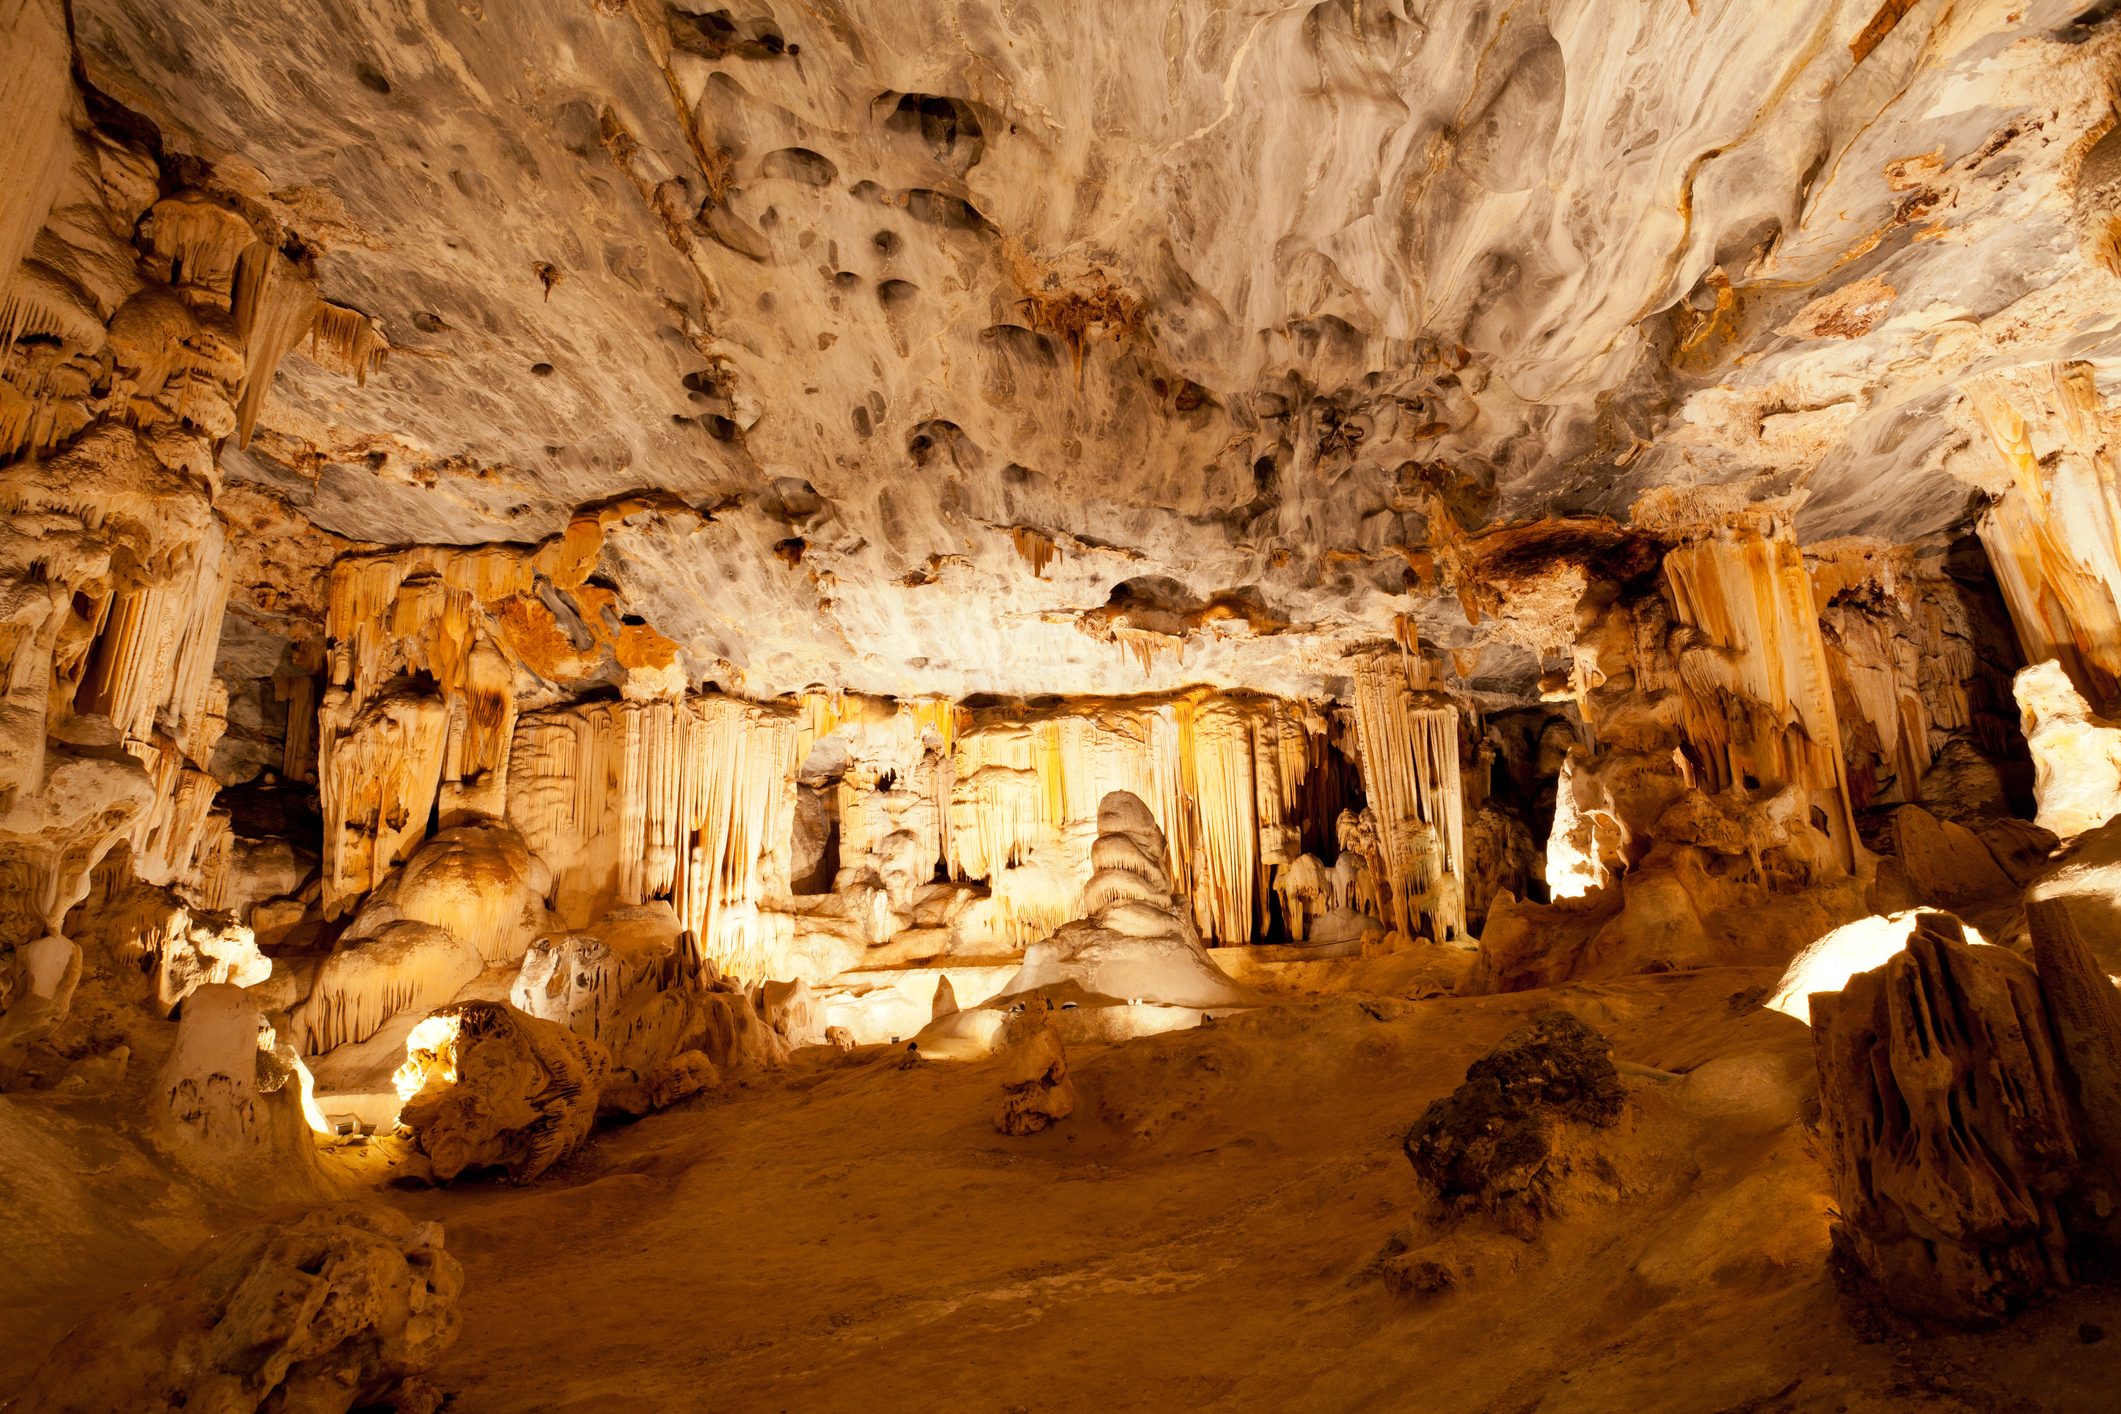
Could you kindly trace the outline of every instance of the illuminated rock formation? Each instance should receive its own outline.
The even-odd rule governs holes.
[[[462,1268],[443,1248],[439,1226],[417,1223],[381,1204],[339,1204],[283,1222],[248,1226],[217,1237],[171,1272],[89,1318],[58,1344],[17,1394],[15,1408],[45,1414],[96,1408],[343,1411],[384,1402],[418,1408],[407,1382],[431,1367],[458,1336]]]
[[[2034,792],[2038,803],[2037,824],[2065,840],[2104,824],[2121,810],[2121,728],[2094,714],[2055,660],[2035,663],[2019,673],[2014,686],[2035,771]]]
[[[1125,790],[1144,802],[1168,842],[1171,874],[1191,903],[1192,924],[1205,940],[1247,943],[1260,934],[1264,836],[1277,839],[1304,818],[1308,801],[1332,794],[1325,723],[1298,704],[1235,694],[1198,694],[1173,700],[1095,701],[1026,719],[993,709],[979,712],[956,733],[947,858],[953,877],[987,881],[993,897],[962,926],[1018,947],[1070,920],[1091,868],[1089,849],[1101,800],[1111,791]]]
[[[1855,1263],[1885,1280],[2006,1308],[2076,1268],[2086,1154],[2113,1146],[2102,975],[2121,975],[2121,8],[2113,0],[1173,0],[1160,6],[834,0],[293,7],[273,0],[0,0],[0,1174],[41,1204],[17,1226],[53,1270],[98,1277],[186,1224],[330,1184],[551,1171],[600,1116],[637,1127],[578,1235],[706,1150],[750,1165],[699,1211],[760,1243],[814,1222],[810,1186],[892,1199],[862,1221],[931,1214],[924,1176],[871,1188],[876,1156],[939,1135],[919,1106],[1018,1134],[1075,1113],[1047,1142],[1005,1146],[993,1191],[1064,1156],[1134,1179],[1247,1140],[1262,1164],[1123,1211],[1216,1216],[1128,1252],[1049,1254],[1070,1272],[1127,1272],[1146,1309],[1189,1289],[1191,1252],[1261,1236],[1310,1242],[1364,1220],[1382,1104],[1566,996],[1624,1055],[1644,1133],[1513,1091],[1521,1062],[1619,1093],[1604,1041],[1551,1017],[1515,1036],[1408,1151],[1437,1201],[1394,1281],[1428,1291],[1474,1279],[1627,1138],[1671,1171],[1513,1310],[1540,1313],[1539,1342],[1494,1343],[1451,1302],[1327,1378],[1310,1351],[1230,1368],[1228,1402],[1520,1408],[1567,1373],[1571,1401],[1620,1405],[1653,1349],[1702,1409],[1876,1403],[1841,1331],[1792,1332],[1829,1195],[1804,1151],[1787,1064],[1814,994],[1832,1039],[1837,1201]],[[711,1302],[734,1354],[689,1372],[715,1407],[766,1403],[743,1351],[869,1325],[849,1339],[912,1365],[942,1358],[884,1324],[1026,1280],[954,1262],[902,1263],[903,1301],[809,1310],[833,1279]],[[868,1405],[933,1384],[869,1362],[781,1361],[784,1403]],[[483,1347],[463,1368],[467,1406],[596,1402],[590,1387],[509,1385],[538,1363]],[[1758,1131],[1681,1114],[1716,1059],[1758,1082]],[[752,1180],[812,1145],[861,1178],[772,1179],[788,1211],[747,1208]],[[320,1148],[287,1117],[313,1058],[336,1126],[364,1131]],[[1701,1344],[1735,1339],[1758,1389],[1695,1389]],[[0,1283],[0,1381],[14,1326],[71,1307]],[[1320,1349],[1351,1338],[1347,1301],[1297,1296]],[[641,1225],[659,1238],[636,1273],[643,1291],[701,1225]],[[480,1259],[512,1250],[525,1194],[489,1208]],[[169,1159],[150,1222],[110,1193]],[[538,1357],[583,1354],[596,1285]],[[1037,1360],[955,1374],[997,1404]],[[1235,1262],[1298,1285],[1332,1259]],[[1306,1194],[1333,1189],[1344,1209],[1311,1232]],[[1934,1201],[1986,1207],[1938,1239]],[[1321,1148],[1275,1128],[1289,1110],[1317,1120]],[[650,1366],[686,1343],[627,1335]],[[1450,1376],[1408,1387],[1408,1350]]]
[[[1669,646],[1678,671],[1682,730],[1693,752],[1701,787],[1714,792],[1734,783],[1753,789],[1764,783],[1797,785],[1808,792],[1812,822],[1832,843],[1832,859],[1844,870],[1853,868],[1856,845],[1830,667],[1821,637],[1813,587],[1787,520],[1770,510],[1734,515],[1703,531],[1688,524],[1682,501],[1638,507],[1637,519],[1670,525],[1687,538],[1666,554],[1665,573],[1677,625]]]
[[[1355,711],[1365,790],[1377,828],[1389,922],[1404,936],[1412,938],[1425,922],[1438,941],[1465,933],[1465,844],[1459,752],[1459,712],[1450,701],[1421,697],[1407,659],[1390,653],[1364,659],[1355,670]]]
[[[446,1182],[468,1171],[497,1166],[514,1182],[528,1182],[580,1147],[588,1139],[611,1064],[608,1048],[557,1023],[530,1016],[503,1003],[471,1002],[440,1009],[414,1029],[407,1042],[407,1059],[394,1078],[404,1103],[400,1116],[438,1181]]]
[[[1097,814],[1098,836],[1092,852],[1094,871],[1082,894],[1083,918],[1063,925],[1050,938],[1026,947],[1022,969],[1001,993],[1004,999],[1070,982],[1094,997],[1196,1009],[1245,1004],[1252,999],[1211,963],[1173,894],[1162,834],[1145,804],[1129,792],[1113,791],[1100,802]]]
[[[1003,1098],[994,1119],[996,1129],[1007,1135],[1022,1136],[1038,1133],[1072,1114],[1076,1104],[1074,1088],[1068,1077],[1065,1049],[1059,1036],[1046,1019],[1045,1009],[1040,1007],[1035,1020],[1004,1053],[1002,1076]]]
[[[371,921],[363,915],[318,966],[306,997],[290,1012],[297,1043],[305,1054],[319,1055],[340,1046],[358,1043],[376,1034],[394,1016],[406,1012],[429,1012],[452,1000],[481,973],[482,963],[476,948],[447,928],[405,918]]]
[[[188,997],[172,1048],[155,1083],[156,1122],[160,1132],[190,1165],[206,1170],[256,1174],[280,1168],[301,1179],[315,1173],[316,1134],[329,1130],[311,1098],[311,1080],[297,1053],[261,1015],[253,999],[235,986],[209,983]]]
[[[774,973],[786,944],[786,923],[758,910],[768,893],[787,893],[787,846],[792,827],[797,724],[793,713],[717,695],[673,701],[600,703],[527,715],[518,726],[511,754],[508,818],[552,873],[550,904],[564,926],[584,927],[611,909],[667,898],[702,959],[735,976],[757,979]]]
[[[592,929],[545,937],[532,946],[510,991],[510,1002],[527,1015],[560,1024],[609,1050],[612,1066],[598,1099],[605,1110],[638,1115],[663,1107],[713,1085],[760,1077],[784,1061],[788,1043],[809,1043],[816,1022],[790,1016],[802,1006],[783,997],[763,1015],[748,996],[728,985],[693,977],[674,916],[666,903],[615,909]]]
[[[2111,1115],[2121,1053],[2121,1000],[2092,964],[2057,904],[2035,904],[2032,915],[2034,962],[1951,937],[1947,919],[1925,914],[1892,959],[1810,999],[1828,1156],[1839,1203],[1836,1248],[1891,1306],[1915,1314],[1973,1323],[2008,1315],[2046,1291],[2071,1284],[2091,1247],[2111,1240],[2117,1185],[2110,1155],[2117,1136]]]

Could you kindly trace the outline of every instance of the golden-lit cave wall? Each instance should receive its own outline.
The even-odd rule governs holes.
[[[1566,686],[1548,695],[1575,706],[1583,739],[1564,766],[1548,853],[1548,884],[1560,897],[1586,892],[1648,846],[1658,815],[1688,789],[1719,793],[1738,786],[1757,799],[1792,785],[1803,792],[1806,815],[1833,863],[1848,870],[1856,859],[1855,814],[1874,805],[1921,802],[1924,778],[1953,736],[1962,734],[1993,760],[2018,752],[2009,682],[2018,661],[1999,601],[1951,545],[1894,546],[1865,538],[1799,546],[1787,504],[1742,505],[1704,493],[1664,493],[1638,504],[1634,520],[1662,546],[1652,573],[1625,586],[1599,585],[1584,600]]]
[[[723,973],[753,980],[785,974],[781,959],[790,935],[789,920],[759,907],[766,898],[787,895],[799,718],[793,707],[758,705],[711,693],[668,700],[596,702],[526,714],[516,725],[510,757],[506,815],[550,873],[550,903],[563,924],[587,927],[613,907],[666,898],[699,952]]]
[[[1330,852],[1332,816],[1349,799],[1327,717],[1316,708],[1261,694],[1203,692],[1155,698],[1086,700],[1035,714],[997,707],[961,713],[954,731],[944,856],[952,878],[986,881],[994,891],[997,935],[1019,946],[1077,916],[1099,801],[1111,790],[1128,790],[1143,799],[1166,836],[1173,878],[1187,897],[1195,930],[1210,944],[1245,944],[1264,936],[1269,925],[1268,890],[1274,869],[1292,862],[1307,846]]]
[[[1198,693],[1157,698],[1079,700],[1041,711],[809,695],[794,703],[757,704],[709,693],[669,700],[587,702],[522,715],[508,764],[507,817],[551,871],[550,901],[563,923],[583,927],[614,906],[665,898],[719,969],[748,979],[776,975],[790,933],[788,855],[797,769],[819,741],[862,724],[854,761],[836,786],[843,860],[861,861],[894,831],[912,835],[912,876],[923,884],[935,876],[988,886],[987,941],[1016,949],[1078,916],[1100,799],[1114,789],[1139,794],[1165,832],[1196,930],[1207,942],[1249,943],[1266,931],[1271,873],[1327,828],[1316,818],[1351,802],[1324,717],[1298,704],[1252,694]]]
[[[208,908],[222,905],[232,840],[208,766],[226,722],[226,694],[213,675],[236,552],[221,513],[220,445],[248,438],[281,358],[301,340],[336,366],[339,343],[360,344],[364,369],[381,348],[362,316],[323,302],[299,241],[272,217],[183,184],[138,140],[96,126],[74,89],[61,7],[34,0],[0,18],[0,128],[6,147],[0,163],[0,503],[0,949],[54,933],[102,860]]]
[[[2121,710],[2121,468],[2116,465],[2117,421],[2106,411],[2088,364],[2049,364],[1980,379],[1968,389],[1968,401],[2005,483],[1978,525],[2027,663],[2056,659],[2097,711]]]

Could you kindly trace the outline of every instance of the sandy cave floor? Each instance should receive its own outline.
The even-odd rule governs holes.
[[[1290,1003],[1185,1033],[1071,1051],[1079,1112],[1046,1135],[1014,1140],[994,1132],[995,1063],[898,1065],[898,1052],[872,1049],[842,1060],[811,1051],[787,1081],[607,1131],[579,1158],[526,1190],[485,1183],[385,1195],[414,1216],[441,1221],[465,1271],[463,1336],[432,1377],[455,1411],[1337,1409],[1475,1411],[2109,1410],[2121,1346],[2121,1299],[2076,1292],[2001,1332],[1912,1343],[1888,1330],[1860,1340],[1826,1272],[1826,1183],[1801,1120],[1813,1073],[1804,1027],[1753,1005],[1768,974],[1732,968],[1504,997],[1423,1001],[1337,997]],[[1609,1141],[1624,1197],[1578,1204],[1530,1246],[1503,1241],[1518,1269],[1469,1290],[1421,1301],[1386,1291],[1371,1265],[1420,1201],[1398,1141],[1422,1108],[1518,1021],[1556,999],[1609,1033],[1629,1078],[1633,1112]],[[102,1253],[48,1302],[8,1300],[27,1319],[0,1347],[0,1390],[93,1300],[108,1299],[133,1265]],[[20,1296],[38,1295],[19,1267],[3,1280]],[[2083,1322],[2117,1334],[2088,1345]]]

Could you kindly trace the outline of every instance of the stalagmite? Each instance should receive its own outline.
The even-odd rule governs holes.
[[[2112,1240],[2118,1184],[2102,1146],[2114,1137],[2110,1116],[2092,1110],[2112,1095],[2121,1043],[2121,1011],[2054,905],[2034,905],[2036,968],[2007,951],[1961,942],[1945,915],[1923,915],[1902,950],[1882,965],[1810,998],[1827,1151],[1841,1213],[1835,1244],[1888,1303],[1906,1312],[1961,1322],[1987,1321],[2009,1314],[2046,1291],[2074,1284],[2090,1251]]]
[[[1035,1023],[1005,1052],[1002,1075],[1003,1099],[993,1121],[1001,1133],[1020,1137],[1040,1132],[1072,1114],[1076,1104],[1074,1087],[1069,1078],[1064,1045],[1041,1007]]]
[[[781,988],[778,1002],[764,1015],[749,996],[725,985],[699,986],[690,978],[675,917],[668,905],[661,903],[616,909],[591,930],[544,939],[529,952],[510,991],[510,1002],[529,1016],[558,1023],[608,1049],[612,1063],[597,1100],[604,1111],[642,1115],[727,1080],[744,1081],[764,1074],[783,1062],[787,1044],[808,1042],[814,1025],[794,1014],[804,1009],[801,997]]]
[[[1268,864],[1260,840],[1288,828],[1319,791],[1325,758],[1313,745],[1323,725],[1307,719],[1296,704],[1238,694],[1198,694],[1177,700],[1109,700],[1027,720],[995,710],[982,711],[958,734],[948,847],[953,876],[988,880],[995,893],[990,917],[997,940],[1019,946],[1068,921],[1089,868],[1087,852],[1099,800],[1111,790],[1127,790],[1146,802],[1169,843],[1173,878],[1189,901],[1195,926],[1204,938],[1226,944],[1252,942],[1260,931]]]
[[[1082,893],[1082,917],[1025,950],[1023,965],[999,995],[1003,999],[1070,982],[1096,997],[1195,1009],[1246,1004],[1250,997],[1210,962],[1173,891],[1163,836],[1145,804],[1129,792],[1113,791],[1099,804],[1093,872]]]
[[[223,983],[199,987],[187,999],[173,1048],[156,1081],[158,1129],[191,1165],[210,1171],[287,1169],[300,1178],[316,1170],[316,1133],[329,1131],[311,1098],[309,1074],[292,1047],[280,1038],[245,991]]]

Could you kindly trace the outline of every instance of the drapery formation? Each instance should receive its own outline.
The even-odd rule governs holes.
[[[510,758],[508,818],[552,873],[551,902],[560,919],[571,927],[587,926],[613,907],[667,898],[701,956],[732,976],[766,977],[777,960],[784,925],[758,910],[763,897],[788,890],[786,844],[793,815],[798,716],[791,710],[705,694],[680,701],[604,702],[528,714],[518,723]]]
[[[1005,932],[1018,944],[1036,939],[1075,916],[1099,802],[1109,790],[1129,790],[1146,803],[1169,842],[1171,872],[1190,902],[1192,922],[1204,939],[1222,943],[1250,943],[1263,929],[1267,870],[1285,861],[1285,836],[1300,829],[1310,777],[1324,769],[1324,721],[1283,700],[1243,694],[1199,693],[1178,698],[1101,700],[1030,718],[998,708],[970,714],[958,732],[950,801],[947,862],[952,877],[985,880],[994,888]]]
[[[1737,783],[1753,788],[1772,782],[1800,784],[1810,791],[1815,815],[1843,869],[1853,868],[1855,839],[1832,682],[1811,580],[1786,518],[1768,511],[1733,517],[1670,549],[1665,558],[1666,585],[1680,632],[1674,636],[1684,731],[1710,791]]]
[[[1367,655],[1356,664],[1354,706],[1364,790],[1377,823],[1392,924],[1404,935],[1414,937],[1422,916],[1428,916],[1438,937],[1465,932],[1463,804],[1459,754],[1459,709],[1447,699],[1415,687],[1409,665],[1421,662],[1395,649]]]

